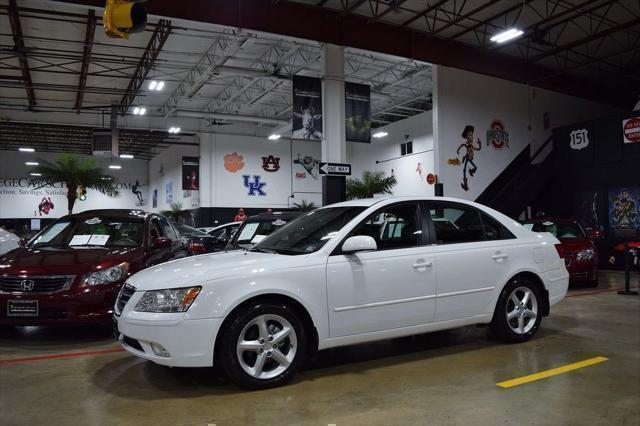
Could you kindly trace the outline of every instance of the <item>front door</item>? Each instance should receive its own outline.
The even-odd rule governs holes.
[[[327,261],[327,279],[330,331],[331,337],[346,336],[428,323],[433,320],[436,289],[434,259],[424,242],[419,203],[405,202],[382,207],[356,227],[349,236],[368,235],[375,239],[378,246],[376,251],[351,254],[334,253]]]

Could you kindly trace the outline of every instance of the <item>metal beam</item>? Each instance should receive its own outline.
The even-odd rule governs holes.
[[[94,9],[90,9],[88,13],[84,47],[83,48],[83,57],[75,103],[74,107],[79,115],[82,106],[86,83],[88,70],[94,38],[96,23],[96,18]]]
[[[421,12],[415,15],[411,18],[401,24],[401,26],[406,26],[419,19],[422,17],[426,17],[427,14],[441,6],[449,0],[441,0],[436,3],[431,6],[430,6]]]
[[[120,114],[124,116],[135,99],[147,76],[159,54],[164,44],[171,33],[171,22],[162,18],[158,23],[145,50],[122,98],[120,102]]]
[[[11,27],[14,44],[14,48],[19,60],[22,77],[28,99],[29,107],[28,105],[29,110],[33,110],[37,103],[34,90],[30,71],[27,59],[27,54],[23,39],[23,35],[20,18],[18,12],[16,2],[15,0],[9,0],[9,6],[8,15]]]

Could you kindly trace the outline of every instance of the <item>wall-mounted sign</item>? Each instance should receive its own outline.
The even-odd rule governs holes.
[[[280,158],[272,155],[269,155],[265,157],[261,157],[262,159],[262,168],[267,172],[277,172],[280,168]]]
[[[499,119],[495,119],[491,122],[490,127],[487,131],[487,145],[491,144],[496,149],[502,149],[505,147],[509,148],[509,133],[505,129],[504,125]]]
[[[253,181],[250,181],[250,175],[243,175],[243,183],[246,188],[248,188],[248,196],[267,196],[266,192],[264,190],[265,185],[266,187],[266,182],[261,182],[261,175],[253,175]]]
[[[624,143],[636,143],[640,142],[640,117],[635,117],[623,121],[623,133]]]
[[[370,85],[345,82],[345,132],[347,141],[370,143],[371,139],[370,102]]]
[[[199,189],[199,157],[182,157],[182,190],[192,191]]]
[[[435,184],[437,181],[437,177],[433,173],[429,173],[426,179],[428,184],[431,185]]]
[[[319,170],[321,175],[349,176],[351,175],[351,164],[345,163],[331,163],[321,162],[319,165]]]
[[[240,170],[244,167],[244,157],[236,152],[224,155],[224,168],[229,172],[234,173]]]
[[[302,139],[310,139],[321,140],[323,130],[322,123],[322,94],[321,80],[317,78],[302,76],[294,76],[292,84],[293,90],[293,101],[292,134],[293,138]]]
[[[585,128],[581,129],[573,130],[570,134],[570,148],[576,150],[580,150],[586,148],[589,144],[588,130]]]
[[[296,178],[301,179],[306,178],[307,174],[317,181],[318,177],[318,168],[319,160],[309,155],[303,156],[298,152],[298,158],[293,160],[293,164],[301,166],[307,173],[300,171],[296,172]]]

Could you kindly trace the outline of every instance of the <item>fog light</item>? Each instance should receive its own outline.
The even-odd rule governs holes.
[[[155,355],[163,357],[170,357],[170,355],[166,349],[161,345],[157,343],[151,343],[151,347]]]

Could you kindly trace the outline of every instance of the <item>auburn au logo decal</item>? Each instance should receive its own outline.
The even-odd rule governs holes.
[[[277,172],[280,168],[280,158],[278,157],[274,157],[273,155],[269,155],[265,157],[262,157],[262,168],[267,172]]]

